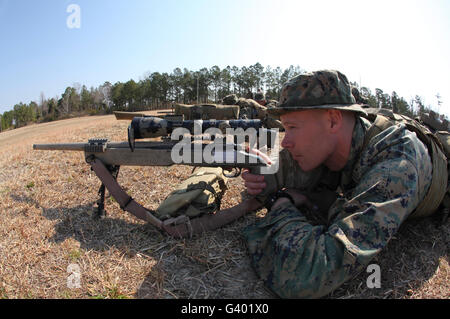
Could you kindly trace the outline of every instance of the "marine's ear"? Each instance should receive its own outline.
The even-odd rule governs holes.
[[[331,133],[335,133],[340,130],[343,124],[343,113],[341,110],[333,109],[328,109],[326,114],[327,126],[330,132]]]

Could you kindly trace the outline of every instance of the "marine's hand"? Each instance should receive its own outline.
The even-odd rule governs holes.
[[[247,189],[247,193],[251,195],[257,195],[262,192],[265,187],[267,186],[265,182],[264,181],[264,177],[263,175],[251,174],[248,169],[245,169],[241,176],[244,180],[245,181],[244,185],[245,185]]]
[[[257,195],[261,193],[267,185],[264,180],[264,175],[252,174],[248,169],[244,169],[243,173],[241,175],[245,182],[244,184],[247,188],[247,193],[251,195]],[[269,165],[272,164],[271,159],[264,153],[256,149],[251,149],[247,148],[247,152],[257,155],[263,158]]]
[[[304,205],[310,208],[312,208],[313,205],[305,195],[301,192],[297,190],[293,189],[287,189],[286,192],[294,199],[296,208],[297,207],[304,206]]]
[[[313,205],[305,195],[301,192],[297,190],[293,189],[287,189],[286,192],[291,196],[295,203],[295,206],[298,207],[302,206],[306,206],[311,209],[313,208]],[[285,197],[281,197],[276,201],[272,207],[272,209],[273,209],[282,204],[289,201],[290,200]]]

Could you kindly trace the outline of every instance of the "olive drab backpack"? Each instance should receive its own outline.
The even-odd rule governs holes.
[[[442,210],[445,219],[447,218],[450,206],[450,189],[448,184],[449,178],[449,164],[448,160],[450,157],[450,134],[447,127],[445,132],[437,128],[429,127],[419,119],[412,119],[404,115],[396,114],[387,109],[378,109],[370,108],[365,110],[368,114],[367,119],[373,123],[366,134],[364,145],[364,149],[368,144],[370,139],[382,131],[395,124],[404,123],[409,131],[415,132],[418,137],[427,147],[432,161],[433,169],[432,181],[427,194],[424,199],[408,218],[415,218],[429,216],[438,211]]]
[[[174,191],[169,194],[166,198],[159,206],[155,212],[155,216],[162,220],[183,215],[192,218],[198,217],[204,214],[212,213],[220,209],[221,199],[227,188],[226,184],[227,180],[223,173],[223,169],[219,167],[201,167],[192,172],[191,176],[187,179],[179,184]]]

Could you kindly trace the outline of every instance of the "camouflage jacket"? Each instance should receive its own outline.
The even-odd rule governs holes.
[[[280,151],[280,168],[277,174],[266,178],[267,185],[274,185],[266,189],[264,194],[269,194],[281,187],[294,188],[313,193],[317,191],[336,194],[329,206],[312,213],[303,208],[297,208],[290,203],[280,205],[255,224],[247,227],[244,232],[254,268],[269,288],[282,298],[316,298],[326,295],[363,270],[388,242],[408,216],[425,196],[431,182],[432,170],[431,160],[426,147],[419,139],[402,124],[392,126],[371,139],[367,147],[363,149],[364,137],[371,123],[365,119],[357,117],[352,139],[352,144],[348,162],[341,172],[331,172],[323,166],[309,173],[303,172],[286,150]]]

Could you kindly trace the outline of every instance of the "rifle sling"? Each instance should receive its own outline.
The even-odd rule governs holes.
[[[118,203],[122,209],[132,214],[138,218],[148,222],[172,236],[178,238],[192,237],[194,234],[198,234],[207,231],[214,230],[231,222],[251,211],[260,207],[262,205],[254,198],[248,199],[233,207],[219,211],[214,214],[210,214],[198,218],[190,219],[186,216],[182,216],[170,219],[163,222],[154,216],[150,211],[139,204],[124,191],[101,160],[94,158],[88,162],[98,177]]]
[[[258,209],[261,205],[254,197],[243,201],[243,202],[230,208],[218,211],[214,214],[210,214],[197,218],[184,220],[179,224],[176,223],[177,218],[168,220],[163,222],[163,229],[172,236],[180,238],[192,237],[192,235],[201,233],[201,232],[214,230],[232,222],[243,216],[248,212]]]
[[[104,184],[110,193],[119,204],[122,209],[132,214],[138,218],[148,222],[161,229],[162,222],[151,214],[148,210],[139,204],[126,193],[117,182],[106,167],[101,160],[95,158],[89,163],[94,171],[103,184]]]

